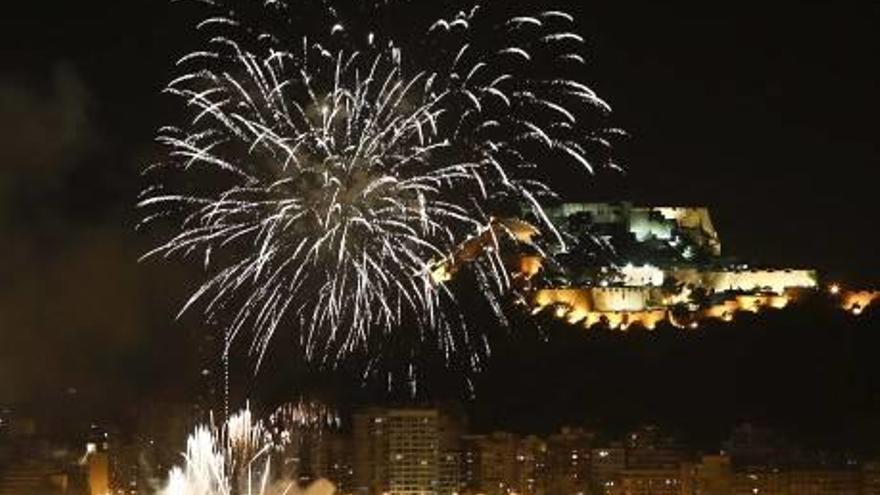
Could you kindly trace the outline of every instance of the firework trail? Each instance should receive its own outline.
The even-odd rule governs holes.
[[[462,242],[485,233],[495,216],[524,215],[535,220],[551,239],[563,241],[539,205],[554,194],[544,180],[547,167],[568,168],[575,179],[599,166],[614,166],[606,153],[615,130],[601,129],[610,108],[588,86],[565,75],[583,68],[584,39],[573,32],[573,17],[554,9],[502,20],[479,6],[430,23],[415,35],[408,22],[370,29],[395,10],[395,2],[370,3],[349,15],[325,2],[267,0],[236,9],[221,0],[203,0],[212,13],[197,26],[207,42],[178,61],[179,74],[166,89],[185,104],[186,119],[160,130],[157,138],[166,151],[164,160],[145,171],[151,183],[139,199],[145,223],[169,218],[176,231],[146,256],[189,256],[201,259],[209,276],[181,310],[200,302],[207,319],[227,323],[227,346],[243,332],[248,333],[258,367],[278,330],[290,331],[302,355],[311,362],[334,364],[355,351],[371,353],[376,342],[405,327],[417,342],[435,344],[447,358],[459,352],[474,369],[488,349],[484,334],[462,328],[452,291],[431,273],[438,261],[448,259]],[[503,318],[498,299],[511,284],[497,247],[507,239],[504,231],[489,230],[495,247],[468,267],[495,312]]]

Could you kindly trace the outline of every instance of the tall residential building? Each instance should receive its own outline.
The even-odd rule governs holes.
[[[315,477],[321,477],[331,480],[335,485],[339,494],[348,494],[352,492],[352,478],[353,474],[351,444],[349,438],[339,432],[325,432],[322,438],[320,462],[315,467]]]
[[[863,472],[851,466],[819,466],[788,468],[751,466],[730,471],[729,461],[724,460],[726,456],[711,456],[702,460],[703,472],[689,470],[694,479],[685,482],[683,494],[690,495],[704,494],[735,495],[867,495],[873,493],[863,476]]]
[[[678,467],[684,458],[684,451],[681,445],[671,437],[665,434],[654,425],[642,426],[628,434],[626,440],[626,464],[628,469],[661,469]]]
[[[140,460],[141,450],[139,445],[121,441],[118,435],[112,437],[108,450],[110,465],[110,487],[112,492],[118,494],[133,495],[139,493],[139,488],[138,483],[141,478],[140,471]]]
[[[466,486],[468,493],[476,493],[488,495],[506,495],[514,490],[512,486],[517,478],[517,455],[518,439],[515,434],[504,432],[495,432],[488,435],[470,435],[465,437],[466,461]]]
[[[421,408],[389,409],[371,408],[355,414],[353,419],[354,461],[354,488],[357,493],[375,495],[453,495],[459,482],[458,470],[460,455],[449,440],[460,437],[455,421],[436,408]]]
[[[547,443],[534,435],[521,438],[514,434],[505,432],[495,432],[488,435],[469,435],[464,438],[465,446],[463,475],[465,488],[468,493],[476,493],[490,495],[507,495],[511,494],[534,495],[543,495],[546,491]]]
[[[704,455],[696,462],[682,463],[682,495],[731,495],[733,475],[730,456],[722,453],[715,455]]]
[[[774,466],[790,463],[794,449],[789,445],[772,430],[745,423],[735,427],[726,443],[726,449],[729,453],[734,464],[738,466]]]
[[[547,460],[547,442],[533,435],[529,435],[518,442],[516,454],[516,476],[512,488],[516,493],[524,495],[543,495],[547,492],[546,488]]]
[[[789,491],[788,474],[778,469],[764,469],[751,468],[735,472],[733,478],[732,491],[734,495],[790,495]]]
[[[796,469],[789,472],[789,493],[800,495],[861,495],[861,473],[856,470],[832,467],[828,468]]]
[[[457,450],[447,450],[440,453],[438,468],[438,479],[437,494],[456,495],[462,490],[463,483],[462,470],[463,454]]]
[[[464,450],[462,439],[463,435],[468,429],[467,416],[459,404],[450,403],[443,406],[439,419],[439,446],[440,450],[438,494],[447,495],[455,495],[462,491],[464,484],[463,472]]]
[[[607,492],[616,495],[682,495],[682,471],[676,467],[668,467],[666,468],[642,469],[625,469],[621,474],[619,482]]]
[[[570,428],[566,427],[559,432],[548,437],[547,444],[547,493],[558,495],[574,495],[587,492],[590,479],[591,457],[591,449],[594,439],[594,434],[581,428]]]
[[[876,461],[872,461],[866,462],[862,465],[862,491],[863,495],[880,495],[880,462]]]
[[[290,425],[284,431],[283,447],[278,449],[272,454],[273,476],[280,479],[294,479],[303,487],[318,479],[325,478],[332,481],[340,493],[348,493],[351,489],[351,454],[349,441],[341,432],[328,427],[309,425]]]
[[[371,408],[354,414],[352,419],[353,435],[353,482],[355,492],[361,495],[381,494],[386,488],[387,473],[386,472],[387,464],[385,460],[387,455],[386,419],[384,410]]]
[[[615,488],[619,485],[622,473],[626,466],[626,452],[622,444],[618,443],[614,443],[606,447],[591,449],[591,456],[590,479],[593,493],[602,494],[608,494],[615,493]]]

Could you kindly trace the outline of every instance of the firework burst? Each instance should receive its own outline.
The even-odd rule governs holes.
[[[205,2],[214,12],[197,25],[207,42],[178,62],[181,73],[166,89],[181,100],[189,116],[178,125],[162,128],[157,138],[167,151],[166,159],[146,170],[153,185],[144,191],[140,203],[146,222],[171,217],[177,231],[147,256],[199,256],[210,276],[183,307],[200,302],[208,318],[226,320],[228,342],[247,332],[259,365],[278,330],[291,331],[305,359],[332,364],[405,326],[423,342],[435,342],[446,356],[461,351],[475,368],[485,340],[460,326],[452,291],[430,271],[469,238],[485,234],[494,216],[525,212],[555,239],[562,240],[542,211],[541,201],[553,194],[542,179],[548,166],[594,171],[595,164],[613,166],[605,152],[611,132],[596,126],[611,109],[586,84],[562,76],[584,63],[583,38],[572,32],[572,16],[552,10],[502,19],[477,7],[430,23],[418,36],[390,26],[380,29],[357,27],[379,22],[396,4],[371,4],[349,18],[326,2],[265,1],[237,11],[220,1]],[[469,264],[480,289],[501,316],[497,298],[508,290],[510,282],[497,248]],[[488,229],[496,248],[505,232]]]

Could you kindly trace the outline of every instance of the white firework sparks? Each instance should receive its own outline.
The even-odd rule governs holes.
[[[184,456],[185,462],[183,466],[172,469],[166,487],[160,492],[164,495],[208,495],[242,493],[267,493],[270,485],[270,437],[259,422],[254,422],[250,410],[246,408],[228,419],[223,428],[219,429],[213,426],[198,426],[188,439]]]
[[[466,238],[482,233],[494,215],[510,213],[510,205],[523,205],[535,219],[546,221],[539,202],[553,193],[541,180],[543,167],[568,165],[593,172],[590,150],[607,146],[607,140],[595,125],[611,109],[586,84],[557,76],[553,61],[583,61],[583,37],[571,32],[573,17],[550,10],[495,23],[479,8],[431,23],[423,37],[394,39],[380,31],[351,32],[336,10],[321,2],[320,14],[299,20],[285,13],[313,11],[310,1],[288,6],[277,0],[257,8],[273,19],[285,19],[284,29],[269,33],[246,15],[222,9],[198,25],[209,41],[204,48],[184,56],[178,64],[182,72],[166,89],[183,100],[189,116],[182,125],[162,128],[157,139],[167,150],[167,159],[146,171],[156,182],[140,198],[146,222],[167,217],[178,219],[176,234],[145,256],[199,255],[210,275],[183,308],[201,302],[209,319],[228,317],[228,341],[250,331],[258,365],[279,328],[293,333],[306,359],[333,363],[408,324],[425,339],[431,337],[447,357],[456,351],[469,353],[476,341],[450,317],[451,290],[431,276],[431,266],[451,255]],[[483,292],[492,302],[509,287],[509,279],[497,248],[471,265]]]
[[[320,402],[301,400],[285,404],[281,406],[270,416],[268,421],[274,428],[287,431],[294,430],[320,430],[324,428],[339,428],[341,424],[341,419],[336,411]]]
[[[251,494],[332,495],[336,489],[328,480],[318,480],[304,491],[297,486],[295,473],[284,474],[276,467],[273,472],[273,460],[286,449],[303,447],[297,444],[292,446],[292,439],[297,437],[305,430],[320,432],[324,427],[338,427],[338,417],[335,412],[320,403],[302,402],[281,406],[270,418],[271,426],[267,426],[261,421],[255,419],[247,407],[229,418],[221,428],[211,425],[198,426],[187,440],[183,466],[171,469],[166,486],[159,492],[163,495],[216,495]]]

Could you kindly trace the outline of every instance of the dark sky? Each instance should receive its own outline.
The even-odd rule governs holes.
[[[633,197],[648,200],[705,204],[711,207],[727,252],[780,265],[814,266],[855,279],[878,280],[880,264],[874,255],[877,225],[878,144],[876,120],[880,106],[877,91],[880,73],[872,60],[879,43],[880,6],[872,2],[730,2],[724,8],[712,3],[676,7],[665,2],[598,2],[593,14],[583,13],[596,48],[596,87],[613,101],[620,125],[630,131],[633,139],[624,151]]]
[[[875,2],[729,2],[675,3],[596,0],[569,2],[592,49],[587,78],[615,110],[614,124],[630,132],[617,154],[628,170],[623,178],[606,176],[575,190],[582,199],[629,198],[639,203],[700,204],[710,206],[727,253],[775,265],[812,266],[854,283],[875,284],[880,278],[880,262],[877,257],[878,128],[880,73],[875,59],[880,40],[880,6]],[[149,240],[133,232],[139,168],[156,152],[151,137],[169,114],[170,101],[158,93],[171,76],[173,60],[186,51],[191,25],[182,8],[160,0],[16,2],[0,16],[0,289],[0,401],[32,399],[72,386],[87,397],[137,397],[170,389],[191,371],[193,359],[182,338],[199,327],[196,322],[171,323],[174,310],[194,281],[179,267],[135,262]]]

